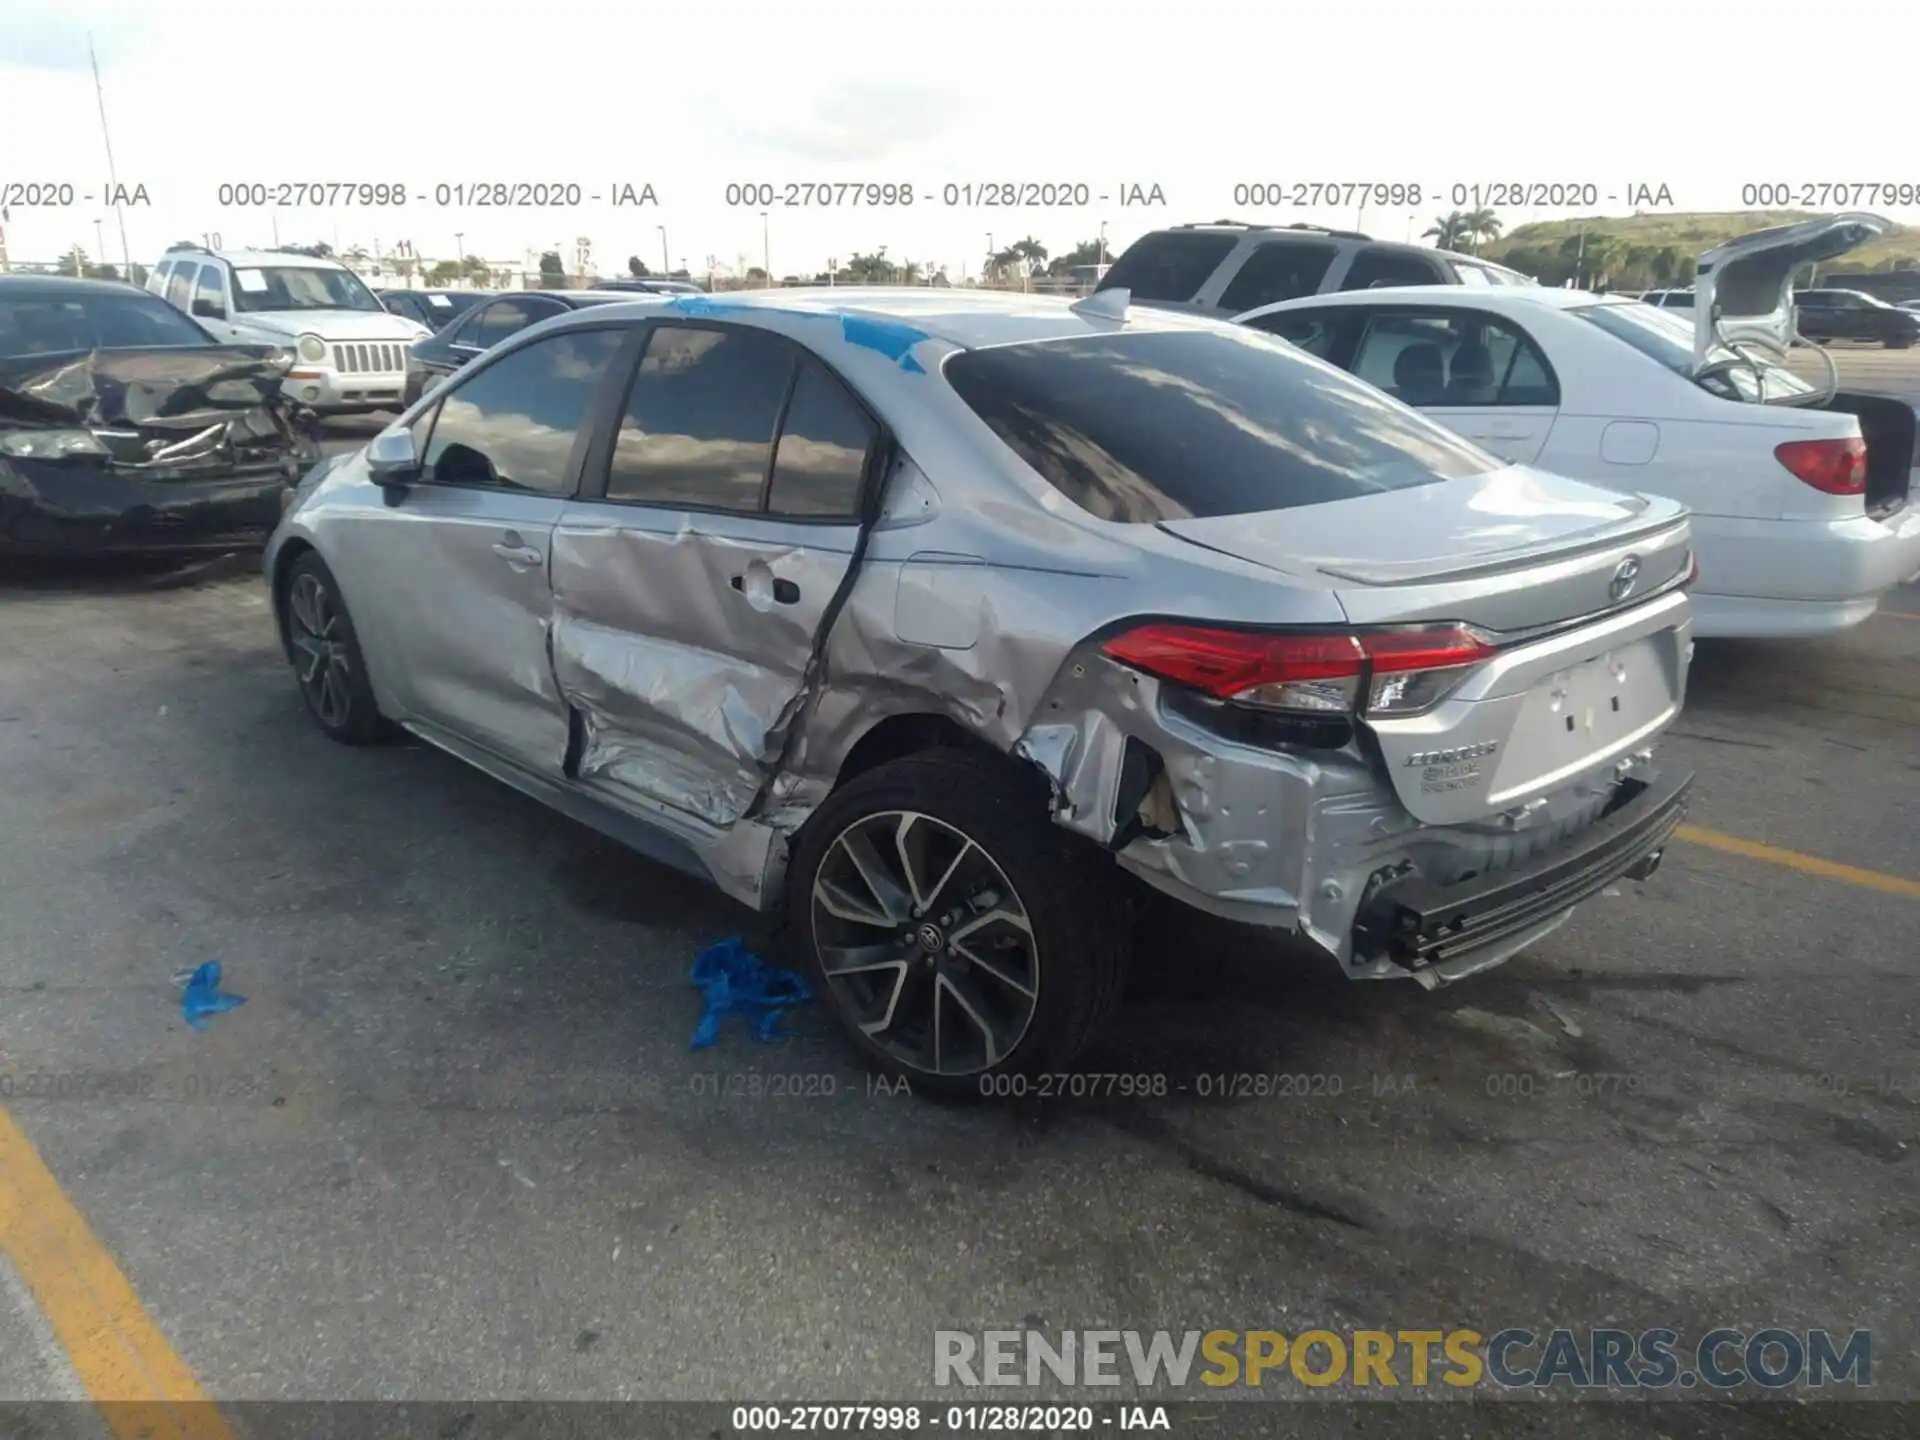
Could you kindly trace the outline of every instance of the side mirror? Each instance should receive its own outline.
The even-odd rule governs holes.
[[[382,489],[389,504],[397,504],[407,488],[421,479],[421,463],[416,453],[411,430],[391,429],[382,432],[369,443],[366,462],[371,480]]]
[[[215,301],[203,298],[196,298],[192,301],[191,310],[192,315],[199,318],[225,319],[225,312]]]

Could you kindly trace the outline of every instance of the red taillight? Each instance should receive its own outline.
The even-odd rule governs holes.
[[[1156,622],[1121,633],[1105,642],[1105,652],[1119,662],[1221,699],[1270,708],[1315,713],[1352,713],[1360,708],[1362,678],[1371,678],[1365,709],[1371,713],[1411,713],[1437,702],[1454,683],[1445,673],[1476,663],[1494,652],[1494,646],[1465,625],[1450,625],[1328,634],[1259,632]]]
[[[1801,481],[1825,493],[1842,496],[1861,495],[1865,492],[1867,448],[1862,437],[1851,437],[1842,439],[1807,440],[1783,443],[1775,448],[1776,458]]]

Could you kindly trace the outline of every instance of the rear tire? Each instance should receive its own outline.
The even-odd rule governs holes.
[[[356,634],[335,578],[318,553],[310,550],[297,557],[288,571],[287,592],[281,615],[283,634],[300,693],[310,716],[323,732],[340,743],[359,746],[373,744],[383,738],[388,728],[378,709]]]
[[[995,1094],[994,1077],[1062,1069],[1093,1043],[1117,1009],[1130,938],[1128,907],[1110,859],[1059,830],[1048,818],[1045,791],[1023,782],[1002,757],[941,748],[896,759],[857,777],[825,801],[801,832],[788,873],[782,938],[856,1046],[878,1067],[919,1087],[951,1094]]]

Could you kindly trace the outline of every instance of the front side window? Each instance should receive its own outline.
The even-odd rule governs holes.
[[[1247,258],[1224,290],[1218,305],[1227,312],[1236,314],[1273,303],[1315,294],[1338,252],[1335,245],[1319,242],[1279,241],[1263,244]]]
[[[379,300],[361,280],[347,269],[312,266],[237,266],[235,270],[235,308],[242,312],[271,312],[338,309],[380,312],[383,308]]]
[[[1538,347],[1512,323],[1478,311],[1427,312],[1399,309],[1382,309],[1370,312],[1351,365],[1356,375],[1408,404],[1418,406],[1557,406],[1558,388]]]
[[[201,311],[215,318],[225,318],[227,311],[223,273],[217,265],[205,264],[200,267],[194,299]]]
[[[631,385],[609,465],[606,497],[617,501],[751,513],[758,512],[769,472],[776,429],[792,378],[796,355],[784,341],[759,331],[661,325],[653,331]]]
[[[480,313],[462,334],[462,342],[488,349],[554,311],[546,310],[537,313],[530,302],[510,298],[493,303]]]
[[[606,369],[620,349],[624,333],[614,328],[564,332],[533,342],[474,372],[446,397],[433,424],[423,460],[425,477],[434,483],[507,489],[559,495],[573,493],[573,452]]]
[[[998,346],[953,355],[942,368],[947,381],[981,420],[1042,479],[1094,516],[1127,524],[1254,513],[1347,499],[1489,472],[1503,462],[1351,377],[1308,362],[1289,346],[1245,327],[1214,330],[1140,332]]]
[[[178,263],[168,281],[166,295],[167,301],[185,312],[191,308],[192,289],[195,281],[196,267],[189,263]]]

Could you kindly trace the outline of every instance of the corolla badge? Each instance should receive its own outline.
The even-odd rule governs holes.
[[[1634,555],[1628,555],[1617,565],[1608,587],[1609,598],[1614,601],[1624,600],[1632,591],[1639,575],[1641,566],[1639,558]]]

